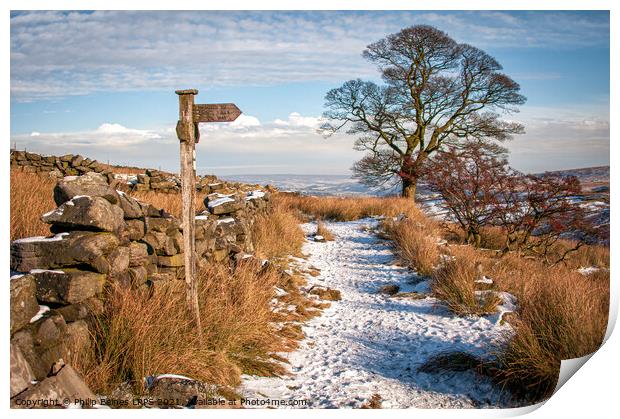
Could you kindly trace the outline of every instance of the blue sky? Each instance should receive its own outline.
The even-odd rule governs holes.
[[[202,125],[202,139],[197,148],[199,172],[230,174],[252,173],[345,174],[361,154],[351,149],[354,138],[342,135],[326,140],[316,133],[326,91],[356,77],[378,81],[377,69],[360,56],[366,45],[412,24],[430,24],[446,32],[459,42],[468,42],[492,54],[504,67],[504,71],[518,82],[528,100],[519,113],[509,118],[524,123],[527,132],[510,143],[512,165],[526,172],[609,164],[609,16],[608,12],[404,11],[382,12],[95,12],[91,13],[63,12],[35,12],[13,13],[11,17],[11,140],[20,148],[54,154],[73,152],[111,162],[178,170],[178,144],[173,129],[178,115],[175,88],[199,88],[198,102],[235,102],[245,113],[235,123]]]

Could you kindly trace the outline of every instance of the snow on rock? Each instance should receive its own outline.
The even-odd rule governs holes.
[[[39,274],[47,272],[50,273],[57,273],[64,274],[64,271],[60,270],[39,269],[38,269],[33,269],[28,273],[35,274]]]
[[[153,379],[157,380],[165,378],[177,379],[186,380],[194,380],[190,378],[185,376],[174,374],[162,374],[157,376]]]
[[[129,185],[133,185],[137,183],[138,183],[137,176],[136,174],[114,174],[114,178],[122,181]]]
[[[39,310],[37,314],[31,318],[30,323],[34,323],[43,317],[44,314],[50,311],[50,309],[48,306],[40,305],[39,306]]]
[[[217,220],[217,225],[233,223],[237,222],[236,221],[235,219],[231,217],[226,217],[228,218],[225,218]]]
[[[508,324],[501,325],[486,317],[459,317],[452,314],[436,298],[414,299],[387,298],[376,291],[384,285],[397,285],[404,290],[429,290],[429,284],[407,268],[393,265],[394,255],[388,244],[371,233],[378,223],[375,218],[348,222],[326,223],[337,239],[326,243],[306,241],[302,252],[310,255],[306,263],[320,269],[319,277],[307,277],[309,286],[318,283],[340,291],[343,297],[302,327],[306,337],[296,352],[282,355],[289,359],[291,376],[280,378],[244,376],[241,391],[244,397],[262,399],[306,399],[308,404],[300,407],[322,408],[359,407],[375,393],[381,394],[383,408],[450,408],[499,406],[505,403],[505,394],[489,380],[477,376],[472,372],[448,372],[437,374],[419,372],[418,368],[430,358],[445,351],[460,351],[487,358],[495,346],[503,343],[512,330]],[[316,224],[302,225],[307,235],[316,230]]]
[[[477,283],[484,284],[489,284],[489,285],[494,283],[492,279],[486,276],[484,276],[480,279],[478,279],[473,282]]]
[[[477,296],[479,300],[485,299],[490,294],[497,296],[500,300],[500,302],[496,308],[496,313],[490,315],[485,317],[494,324],[499,325],[502,323],[503,317],[506,313],[510,313],[517,310],[517,306],[516,297],[511,294],[507,292],[500,291],[486,290],[480,291],[475,291],[475,295]]]
[[[266,193],[260,190],[256,190],[254,191],[248,192],[247,197],[246,195],[246,200],[250,200],[264,198]]]
[[[232,198],[228,196],[223,196],[208,202],[208,207],[210,208],[214,208],[228,202],[232,202],[236,201]]]
[[[69,235],[69,233],[64,232],[54,235],[56,236],[50,237],[38,236],[25,238],[16,240],[15,239],[14,243],[24,243],[50,241],[58,241],[63,239],[63,237]]]

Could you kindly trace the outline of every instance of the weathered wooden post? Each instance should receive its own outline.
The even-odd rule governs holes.
[[[202,105],[194,104],[194,96],[198,94],[197,89],[175,90],[175,92],[179,97],[179,119],[176,129],[177,135],[180,141],[180,171],[183,209],[182,213],[186,291],[187,304],[199,332],[202,330],[200,318],[196,272],[195,231],[195,218],[196,212],[195,208],[196,188],[195,144],[199,141],[200,135],[198,127],[198,122],[232,122],[242,113],[234,104],[208,104]]]
[[[179,97],[179,120],[177,124],[177,135],[180,141],[180,170],[182,197],[182,214],[184,249],[184,259],[187,305],[199,331],[202,331],[201,325],[198,298],[196,274],[195,237],[195,198],[196,194],[195,187],[195,136],[196,126],[193,119],[194,96],[199,92],[193,88],[189,90],[179,90],[175,92]]]

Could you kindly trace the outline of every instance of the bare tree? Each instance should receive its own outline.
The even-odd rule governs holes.
[[[587,212],[576,197],[582,192],[579,180],[573,176],[563,176],[547,173],[542,175],[520,175],[510,179],[501,179],[498,183],[498,206],[495,212],[495,223],[501,226],[506,232],[506,242],[503,251],[516,250],[542,257],[548,262],[557,263],[563,261],[570,253],[575,251],[585,244],[599,240],[597,228],[587,219]],[[549,260],[549,253],[555,243],[562,237],[572,239],[574,244],[555,260]]]
[[[423,163],[428,157],[447,143],[456,143],[464,139],[494,138],[501,141],[524,131],[520,124],[501,120],[500,113],[516,112],[515,106],[525,103],[525,97],[519,94],[520,86],[501,71],[502,67],[495,59],[483,51],[467,44],[459,44],[443,32],[431,26],[417,25],[402,30],[368,46],[363,53],[364,57],[378,66],[385,84],[379,85],[369,81],[351,80],[327,93],[324,116],[327,120],[321,129],[326,136],[345,128],[349,134],[357,134],[356,149],[366,151],[367,155],[353,167],[355,175],[368,185],[380,185],[397,176],[402,183],[402,197],[414,198]]]

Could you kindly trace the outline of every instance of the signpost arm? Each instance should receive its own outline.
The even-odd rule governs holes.
[[[200,334],[202,330],[200,318],[196,272],[195,233],[195,199],[196,195],[195,182],[196,173],[195,164],[195,130],[193,117],[194,97],[198,92],[195,88],[188,90],[177,90],[176,93],[179,97],[179,121],[177,125],[177,134],[180,140],[180,172],[183,207],[182,221],[183,225],[184,255],[184,261],[187,305]]]

